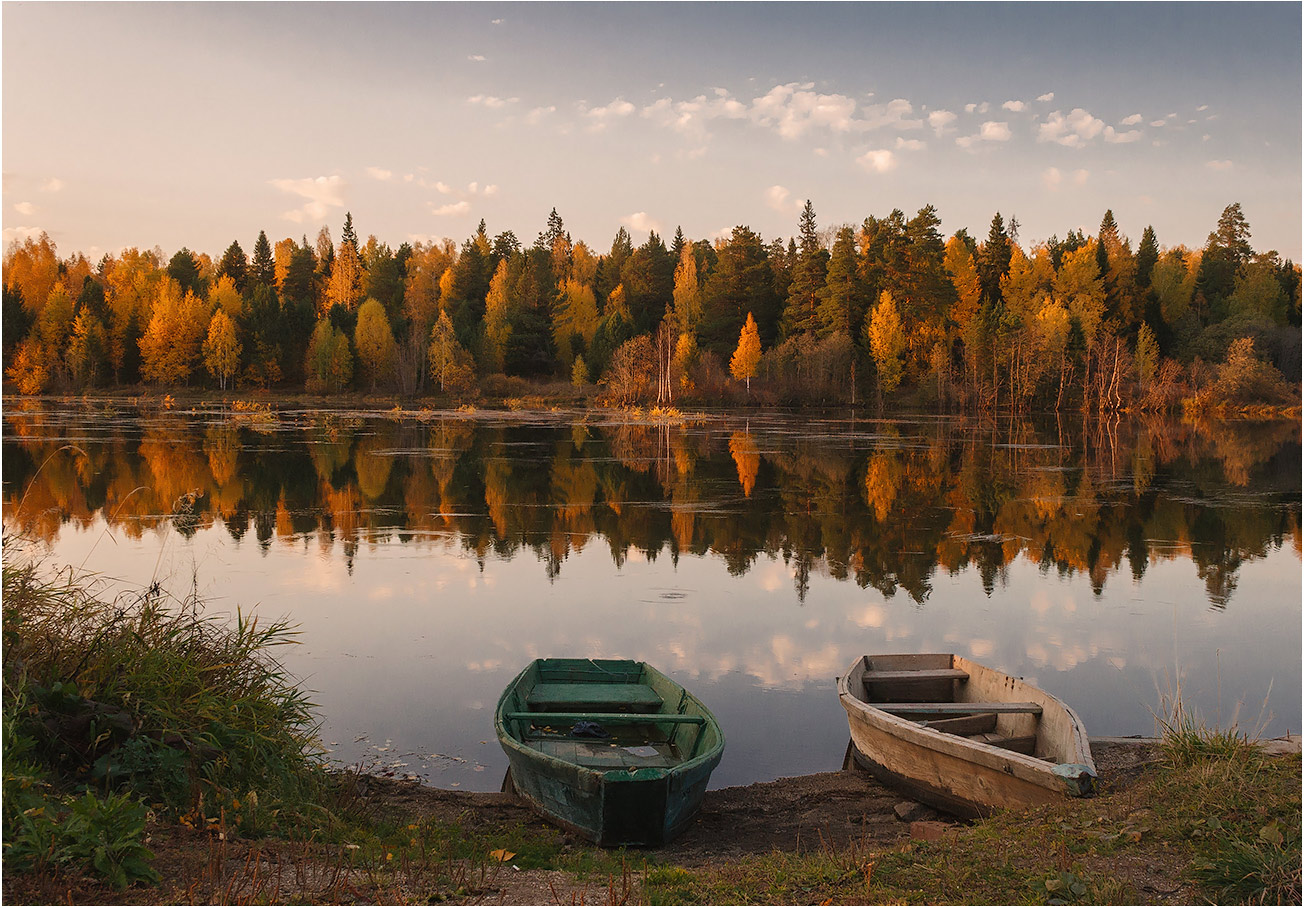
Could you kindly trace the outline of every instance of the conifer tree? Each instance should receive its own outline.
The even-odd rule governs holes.
[[[825,284],[819,295],[818,323],[820,336],[825,337],[839,331],[852,339],[855,335],[855,326],[860,316],[859,295],[859,283],[854,235],[852,227],[843,227],[838,232],[829,263]]]
[[[224,275],[231,278],[237,291],[243,293],[246,287],[247,279],[248,259],[237,241],[233,241],[224,253],[218,265],[217,274],[219,278]]]
[[[251,285],[260,285],[274,289],[276,285],[276,264],[272,248],[264,231],[260,230],[255,246],[249,273],[249,278]]]
[[[1147,226],[1143,233],[1136,257],[1136,283],[1139,288],[1148,289],[1151,283],[1151,276],[1154,266],[1158,260],[1159,253],[1156,235],[1152,226]]]
[[[816,229],[815,213],[811,201],[807,199],[801,215],[799,225],[800,245],[782,318],[782,329],[785,337],[814,332],[821,326],[818,311],[820,292],[825,284],[829,255],[821,246]]]

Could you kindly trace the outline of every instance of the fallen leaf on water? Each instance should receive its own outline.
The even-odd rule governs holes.
[[[489,852],[489,856],[501,862],[505,862],[516,856],[515,853],[502,849],[499,849]]]

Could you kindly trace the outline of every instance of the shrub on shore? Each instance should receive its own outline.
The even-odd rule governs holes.
[[[317,756],[316,722],[310,703],[273,655],[274,648],[293,642],[293,629],[281,621],[268,624],[239,613],[233,623],[201,615],[194,597],[176,601],[155,584],[142,593],[106,601],[96,596],[95,584],[66,575],[43,577],[34,564],[12,564],[7,552],[3,575],[4,869],[20,870],[60,863],[86,864],[118,884],[152,878],[142,841],[147,810],[155,810],[192,825],[223,822],[249,834],[330,820],[319,804],[330,783]]]

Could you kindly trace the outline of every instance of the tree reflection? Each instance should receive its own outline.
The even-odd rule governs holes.
[[[64,524],[104,524],[131,537],[170,526],[186,534],[217,523],[238,541],[252,529],[259,546],[316,544],[325,554],[339,546],[349,567],[364,549],[394,540],[406,545],[456,545],[482,559],[532,551],[555,577],[571,554],[600,537],[619,566],[633,548],[650,560],[662,553],[718,556],[735,576],[747,573],[761,554],[784,558],[801,601],[816,574],[925,603],[937,572],[975,571],[988,595],[1004,582],[1007,566],[1020,557],[1063,575],[1086,575],[1097,595],[1122,567],[1138,580],[1155,560],[1192,560],[1215,608],[1233,601],[1240,566],[1287,544],[1300,553],[1300,428],[1298,424],[1108,419],[980,426],[958,421],[820,424],[817,437],[806,422],[773,419],[741,430],[723,420],[674,425],[598,420],[544,425],[448,417],[411,421],[324,416],[270,435],[233,422],[206,422],[178,415],[133,419],[82,411],[28,409],[5,416],[3,505],[8,527],[50,541]]]

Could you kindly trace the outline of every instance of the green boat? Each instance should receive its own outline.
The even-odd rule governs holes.
[[[495,713],[495,730],[510,762],[503,789],[513,791],[549,820],[603,846],[663,844],[685,830],[699,809],[710,775],[722,757],[725,737],[713,715],[696,697],[652,666],[638,661],[595,659],[536,659],[506,687]]]

